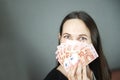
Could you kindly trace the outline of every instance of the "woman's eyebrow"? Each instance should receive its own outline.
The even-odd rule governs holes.
[[[68,33],[63,33],[63,35],[71,35]]]
[[[80,34],[78,35],[79,37],[84,36],[88,37],[88,35],[86,34]],[[61,34],[64,35],[70,35],[72,34],[66,33]]]
[[[80,38],[82,36],[84,36],[88,37],[88,35],[86,34],[79,34]]]

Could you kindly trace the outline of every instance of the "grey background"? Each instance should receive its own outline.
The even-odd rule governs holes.
[[[93,18],[98,26],[102,40],[105,55],[108,61],[109,67],[110,65],[111,70],[120,68],[119,60],[120,56],[119,51],[120,53],[120,46],[119,48],[120,42],[120,35],[119,37],[120,31],[120,14],[120,1],[118,0],[0,0],[0,80],[42,80],[52,68],[54,68],[56,64],[55,56],[54,52],[55,52],[58,40],[57,38],[58,36],[58,32],[60,24],[63,18],[67,14],[72,11],[81,10],[83,10],[90,14]]]

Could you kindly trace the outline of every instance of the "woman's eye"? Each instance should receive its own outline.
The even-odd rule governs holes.
[[[62,36],[66,39],[70,39],[70,36],[68,35]]]
[[[85,37],[80,37],[79,40],[82,41],[86,41],[88,39]]]

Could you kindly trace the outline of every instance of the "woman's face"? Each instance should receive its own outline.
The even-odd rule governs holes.
[[[67,20],[63,25],[63,30],[61,35],[59,35],[60,43],[62,42],[66,42],[66,40],[77,40],[81,42],[91,43],[91,37],[89,29],[87,27],[83,21],[79,19],[69,19],[71,20]]]

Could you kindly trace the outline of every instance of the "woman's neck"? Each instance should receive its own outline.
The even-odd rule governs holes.
[[[57,67],[57,71],[58,70],[67,77],[67,74],[63,67],[60,65]]]

